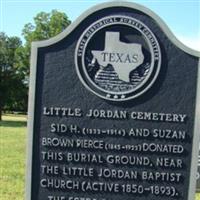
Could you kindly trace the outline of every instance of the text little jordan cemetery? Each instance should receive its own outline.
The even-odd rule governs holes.
[[[83,14],[63,32],[50,40],[32,43],[31,71],[29,105],[29,120],[28,124],[29,132],[26,200],[147,200],[190,200],[194,199],[195,190],[198,152],[200,109],[198,103],[200,99],[199,66],[199,52],[190,49],[179,42],[158,16],[148,9],[137,4],[116,1],[98,5],[90,9]]]

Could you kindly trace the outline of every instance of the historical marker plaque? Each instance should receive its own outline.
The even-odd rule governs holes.
[[[29,111],[29,154],[26,197],[27,200],[142,200],[150,199],[155,200],[190,200],[194,197],[196,177],[198,146],[198,125],[196,119],[199,114],[196,102],[199,97],[197,93],[198,81],[199,52],[194,51],[181,44],[158,17],[147,9],[136,4],[117,2],[113,2],[96,6],[84,14],[60,35],[47,41],[33,43],[32,54],[31,83]]]

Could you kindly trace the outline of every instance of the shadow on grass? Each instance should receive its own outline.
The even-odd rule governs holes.
[[[14,121],[2,120],[4,121],[0,121],[0,126],[3,127],[23,127],[27,126],[27,122],[25,121]]]

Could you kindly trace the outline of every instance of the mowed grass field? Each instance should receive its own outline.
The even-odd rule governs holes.
[[[3,121],[0,122],[0,200],[24,200],[25,176],[25,171],[26,139],[26,116],[4,115],[3,117]]]
[[[26,116],[16,115],[3,115],[3,121],[0,122],[0,200],[24,200],[25,177],[26,149],[27,134],[26,123]],[[200,194],[197,194],[195,200],[200,200]]]

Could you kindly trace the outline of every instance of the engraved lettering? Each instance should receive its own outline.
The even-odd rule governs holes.
[[[156,163],[157,166],[161,167],[176,168],[183,168],[183,163],[182,159],[175,159],[162,157],[158,157],[160,158],[157,158]]]
[[[88,113],[86,115],[87,117],[94,118],[106,118],[110,119],[108,118],[117,119],[126,119],[128,115],[127,111],[117,110],[112,111],[110,110],[106,110],[90,109]]]

